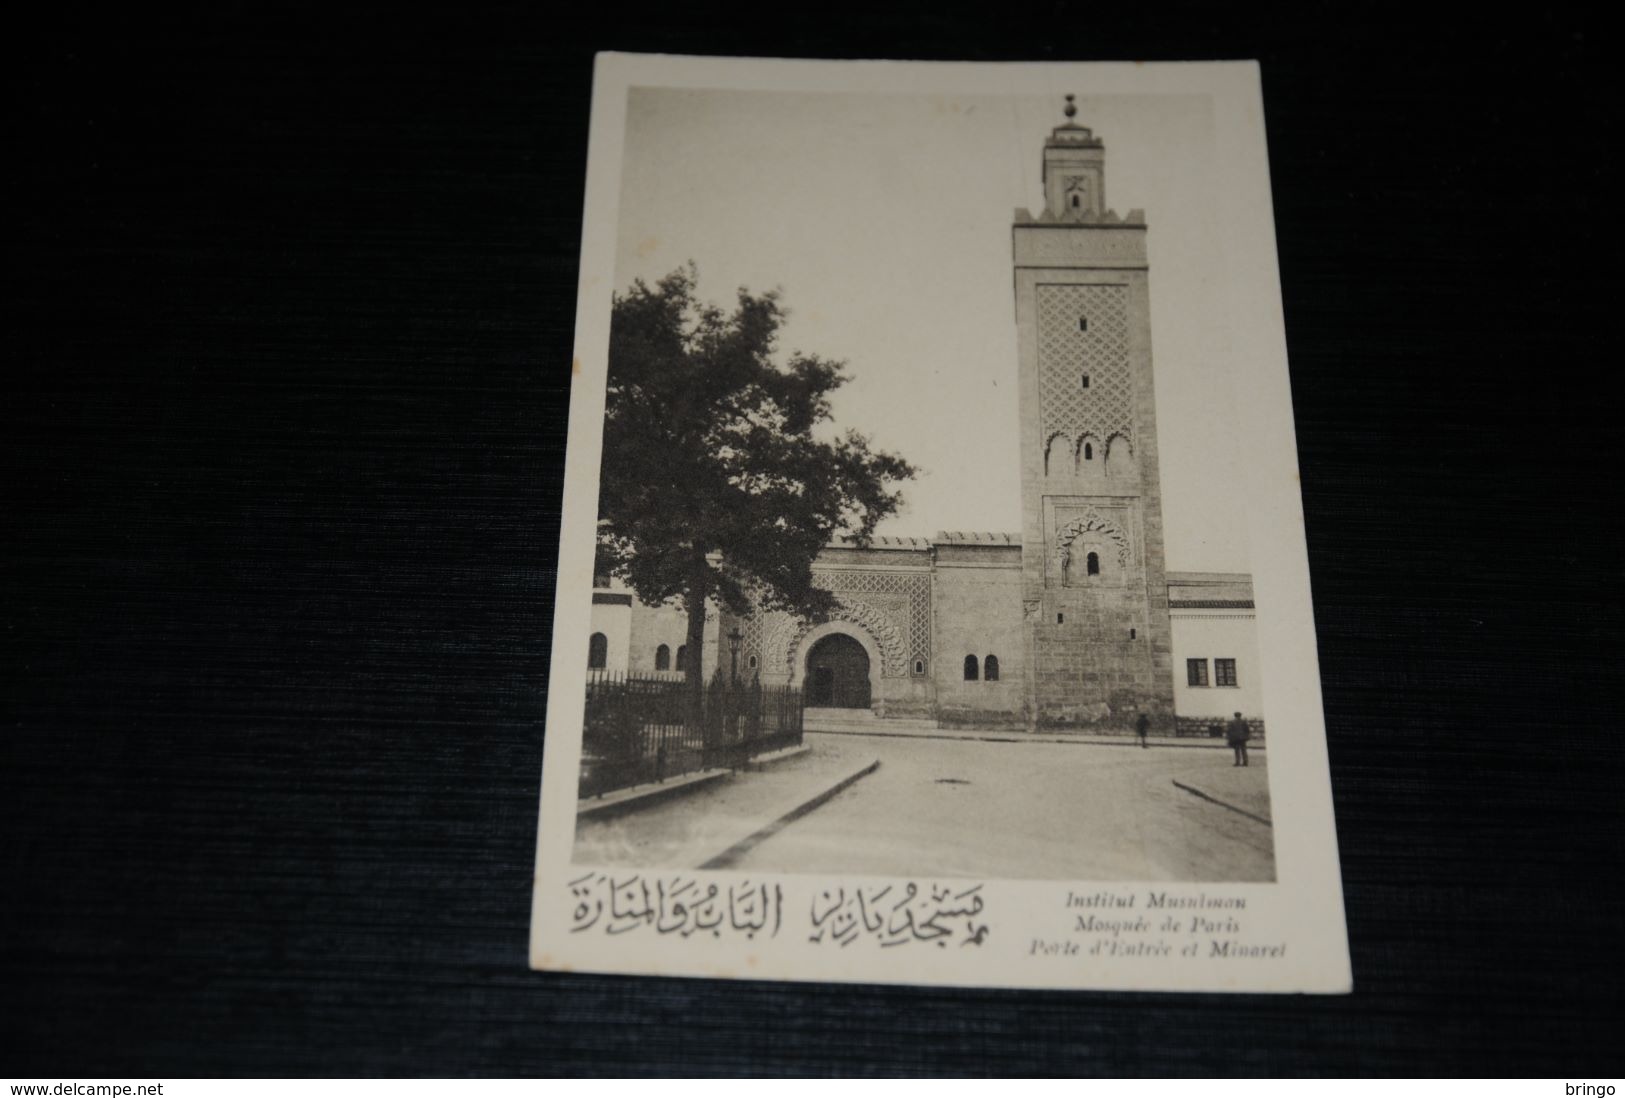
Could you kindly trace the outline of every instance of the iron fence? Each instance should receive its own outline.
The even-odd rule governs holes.
[[[697,701],[685,680],[675,677],[592,672],[587,685],[579,793],[582,799],[641,784],[662,782],[682,775],[710,769],[737,769],[760,754],[800,745],[802,740],[803,708],[801,691],[787,687],[763,687],[758,681],[730,683],[718,676],[705,684]]]

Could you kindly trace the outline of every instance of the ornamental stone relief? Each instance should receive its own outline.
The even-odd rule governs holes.
[[[1119,285],[1040,285],[1036,287],[1038,322],[1042,435],[1047,441],[1062,433],[1074,444],[1086,435],[1102,441],[1119,434],[1133,443],[1134,397],[1128,338],[1127,287]]]
[[[760,665],[763,651],[764,614],[753,614],[743,620],[742,627],[743,639],[741,645],[741,656],[745,666],[749,667],[749,658],[754,655]]]
[[[761,664],[765,668],[784,669],[788,663],[790,646],[801,624],[794,616],[781,612],[773,612],[761,616],[760,643]]]
[[[1119,567],[1127,568],[1129,561],[1129,543],[1127,535],[1116,523],[1092,508],[1080,515],[1072,518],[1061,525],[1057,533],[1056,544],[1059,559],[1063,559],[1070,554],[1071,545],[1080,535],[1090,532],[1102,534],[1111,541],[1115,548]]]
[[[907,647],[892,618],[879,609],[866,603],[843,600],[841,611],[829,620],[833,623],[847,621],[862,626],[869,634],[881,652],[883,678],[904,677],[907,673]],[[784,665],[793,677],[796,669],[792,664],[802,640],[817,626],[810,622],[801,622],[790,640],[784,655]]]
[[[930,661],[930,575],[923,573],[820,570],[816,577],[817,585],[836,594],[842,607],[829,620],[847,620],[864,627],[882,653],[881,673],[886,677],[905,677],[913,660]],[[801,640],[816,626],[784,612],[756,616],[746,628],[743,649],[760,651],[762,666],[780,668],[794,676],[797,669],[791,665]]]
[[[859,601],[886,607],[897,631],[904,640],[906,655],[911,659],[930,660],[931,614],[931,578],[927,572],[893,572],[830,570],[817,572],[817,585],[838,595],[844,604]]]

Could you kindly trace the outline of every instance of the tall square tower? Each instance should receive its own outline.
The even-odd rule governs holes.
[[[1076,123],[1073,97],[1068,95],[1064,123],[1053,130],[1043,149],[1044,210],[1037,216],[1017,209],[1013,229],[1014,285],[1018,339],[1023,507],[1023,603],[1027,626],[1026,681],[1030,727],[1077,726],[1128,729],[1143,711],[1157,728],[1172,728],[1173,713],[1172,655],[1166,584],[1150,330],[1145,218],[1139,209],[1122,218],[1105,206],[1104,144],[1090,129]]]

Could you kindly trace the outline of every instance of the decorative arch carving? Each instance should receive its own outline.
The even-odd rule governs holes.
[[[760,653],[764,667],[782,667],[788,669],[791,656],[791,645],[797,634],[799,623],[795,617],[783,612],[772,612],[763,625],[763,635]]]
[[[1110,540],[1115,547],[1119,566],[1126,569],[1129,562],[1129,545],[1127,536],[1118,525],[1091,508],[1080,516],[1070,520],[1061,527],[1057,534],[1056,544],[1059,549],[1070,549],[1071,543],[1084,532],[1100,533]]]
[[[908,653],[906,644],[895,626],[885,614],[863,603],[842,601],[839,613],[822,625],[837,626],[860,626],[866,632],[881,656],[881,669],[884,677],[905,677],[908,672]],[[823,626],[810,622],[800,622],[797,629],[788,639],[784,655],[786,671],[794,676],[796,660],[808,635]]]
[[[931,580],[927,571],[875,571],[816,568],[814,581],[841,601],[831,620],[860,627],[873,647],[875,674],[884,677],[908,676],[913,661],[920,660],[929,668],[931,658]],[[774,673],[795,674],[796,651],[816,625],[784,611],[762,613],[757,634],[762,667]],[[752,630],[746,627],[747,645],[751,644]]]
[[[1114,433],[1108,439],[1102,455],[1104,467],[1108,475],[1133,474],[1135,459],[1133,441],[1124,433]]]
[[[1053,475],[1059,470],[1052,470],[1052,458],[1066,454],[1067,460],[1072,461],[1074,470],[1076,466],[1075,448],[1070,437],[1067,433],[1057,431],[1050,434],[1046,440],[1044,452],[1044,467],[1045,475]],[[1057,440],[1063,440],[1064,446],[1055,446]]]

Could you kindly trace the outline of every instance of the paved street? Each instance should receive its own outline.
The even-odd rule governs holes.
[[[777,773],[743,774],[722,785],[612,820],[580,823],[576,860],[673,867],[723,851],[730,821],[736,838],[753,820],[773,816],[772,805],[795,806],[813,790],[878,759],[880,768],[730,862],[729,868],[762,871],[1089,880],[1257,881],[1274,879],[1270,827],[1174,786],[1176,780],[1260,817],[1269,818],[1265,752],[1257,751],[1249,769],[1234,769],[1227,749],[1014,742],[808,734],[809,752]]]

